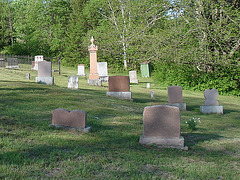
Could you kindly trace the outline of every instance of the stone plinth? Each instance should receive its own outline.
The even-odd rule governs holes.
[[[223,114],[223,106],[200,106],[200,112],[204,114]]]
[[[131,102],[132,98],[132,93],[130,92],[108,92],[110,91],[106,92],[106,96],[109,96],[121,99],[130,100]]]
[[[179,108],[165,105],[157,105],[153,106],[148,106],[144,108],[143,117],[143,136],[141,136],[139,142],[142,144],[150,145],[148,144],[154,144],[160,147],[170,148],[187,149],[187,147],[184,147],[184,141],[183,137],[180,136],[180,112]]]
[[[53,111],[52,120],[52,125],[56,127],[65,127],[76,128],[76,129],[88,132],[90,128],[86,126],[87,118],[87,113],[83,111],[77,110],[69,111],[65,109],[56,109]]]
[[[137,74],[137,72],[135,71],[129,71],[130,84],[131,83],[138,83]]]

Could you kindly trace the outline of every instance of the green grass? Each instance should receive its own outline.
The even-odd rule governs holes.
[[[199,112],[199,106],[204,104],[203,92],[183,91],[184,101],[187,105],[187,111],[181,113],[181,131],[189,150],[185,151],[174,149],[160,149],[154,146],[144,146],[138,143],[143,128],[142,119],[143,110],[145,106],[167,103],[167,87],[154,86],[152,79],[139,77],[140,83],[130,85],[134,101],[127,101],[108,97],[104,94],[108,90],[106,82],[103,87],[87,86],[87,78],[80,78],[79,90],[71,90],[67,88],[68,76],[77,74],[77,69],[64,67],[60,76],[54,73],[55,85],[51,86],[34,83],[36,72],[31,71],[31,80],[27,80],[24,75],[30,71],[13,70],[0,68],[0,179],[131,179],[240,179],[240,101],[240,97],[224,96],[219,96],[218,100],[224,107],[224,115],[204,115]],[[52,111],[58,108],[73,110],[77,109],[87,112],[87,125],[92,127],[91,133],[82,133],[73,130],[55,129],[50,126],[52,118]],[[193,117],[200,117],[202,123],[197,125],[197,131],[192,131],[187,128],[185,121]],[[156,96],[155,100],[150,99],[150,90],[155,91]],[[146,89],[146,82],[151,82],[151,90]]]

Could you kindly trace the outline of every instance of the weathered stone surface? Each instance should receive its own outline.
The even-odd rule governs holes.
[[[139,142],[142,144],[148,145],[153,144],[157,145],[158,147],[167,148],[175,148],[179,149],[188,150],[188,148],[184,146],[184,138],[180,136],[180,111],[178,107],[174,107],[165,105],[157,105],[153,106],[149,106],[145,107],[143,115],[143,136],[140,136]]]
[[[84,64],[79,64],[78,67],[78,74],[76,75],[85,77],[86,76],[85,72],[85,68]]]
[[[99,76],[100,79],[105,82],[108,82],[108,71],[107,62],[97,62],[97,69]]]
[[[40,61],[39,63],[38,61],[38,77],[52,77],[52,66],[51,62],[44,61]]]
[[[8,67],[7,65],[6,68],[19,68],[18,61],[18,59],[16,58],[7,58]]]
[[[78,89],[78,85],[79,79],[78,81],[78,76],[73,76],[75,75],[71,76],[68,78],[68,88],[73,89]]]
[[[131,102],[132,98],[132,93],[130,92],[106,92],[106,96],[109,96],[121,99],[130,100]]]
[[[218,103],[217,98],[219,94],[217,90],[215,89],[206,89],[204,92],[205,101],[204,105],[207,106],[217,106],[219,105],[219,101]]]
[[[223,114],[223,106],[200,106],[200,112],[202,112],[204,114]]]
[[[131,83],[138,83],[137,74],[137,72],[135,71],[129,71],[130,84]]]
[[[183,102],[182,95],[182,87],[178,86],[172,86],[168,87],[168,103],[181,103]]]
[[[144,127],[143,132],[144,137],[166,137],[171,138],[176,137],[180,137],[180,112],[179,108],[165,105],[156,105],[154,106],[148,106],[144,108],[143,119],[143,123]]]
[[[83,111],[77,110],[70,111],[63,109],[56,109],[53,111],[52,120],[52,125],[57,126],[75,127],[78,128],[85,128],[86,126],[87,117],[87,113]]]
[[[30,73],[26,73],[26,79],[30,80]]]
[[[109,92],[129,92],[130,90],[130,85],[129,76],[110,76],[109,79]]]
[[[36,57],[35,55],[35,60],[33,64],[32,62],[32,69],[34,70],[38,70],[38,62],[44,61],[44,57],[41,55],[37,55]]]

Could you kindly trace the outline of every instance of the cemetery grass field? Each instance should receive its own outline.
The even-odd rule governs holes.
[[[87,78],[79,77],[79,90],[72,90],[67,88],[68,76],[77,74],[77,69],[62,67],[62,74],[53,73],[55,80],[55,86],[50,86],[34,83],[36,72],[32,71],[11,70],[0,67],[0,179],[131,179],[240,179],[240,97],[226,96],[219,95],[218,100],[220,105],[224,107],[224,115],[205,115],[200,113],[199,106],[204,104],[203,92],[197,92],[183,90],[183,100],[187,105],[187,111],[181,111],[181,134],[185,140],[185,145],[189,147],[188,151],[173,149],[160,149],[154,146],[145,146],[138,143],[139,139],[143,132],[142,116],[144,107],[151,105],[167,104],[167,87],[154,85],[151,78],[142,78],[138,76],[140,84],[131,84],[133,101],[129,101],[106,97],[107,83],[103,87],[87,86]],[[56,129],[50,126],[52,118],[52,110],[62,108],[70,110],[82,110],[87,112],[87,125],[92,127],[91,133],[82,133],[74,130]],[[187,127],[186,120],[200,117],[201,123],[197,124],[197,129],[193,131]],[[156,96],[154,100],[150,99],[150,91],[155,91]],[[146,89],[146,82],[151,82],[151,89]],[[32,78],[28,81],[25,76],[30,72]]]

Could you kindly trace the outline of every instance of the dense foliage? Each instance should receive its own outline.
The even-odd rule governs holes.
[[[199,0],[195,1],[189,0],[142,0],[138,1],[130,0],[53,0],[46,1],[42,0],[1,0],[0,29],[0,45],[1,53],[28,55],[61,56],[63,64],[70,66],[82,63],[89,65],[88,48],[90,37],[94,36],[96,44],[99,48],[98,55],[98,61],[107,61],[112,70],[139,69],[141,62],[150,60],[155,67],[155,80],[168,85],[173,84],[181,85],[187,88],[192,87],[199,90],[206,88],[216,88],[222,93],[228,93],[240,96],[239,68],[240,52],[240,5],[238,0]]]

